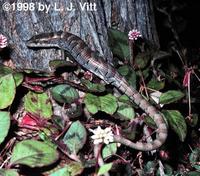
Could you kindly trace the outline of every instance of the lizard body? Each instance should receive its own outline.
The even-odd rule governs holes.
[[[150,151],[159,148],[165,141],[167,137],[167,125],[163,116],[159,111],[140,95],[138,91],[129,85],[125,78],[120,75],[111,65],[105,62],[103,58],[96,56],[94,51],[92,51],[82,39],[77,36],[70,33],[60,31],[53,33],[46,33],[37,35],[33,37],[27,42],[27,46],[31,48],[50,48],[54,47],[58,48],[63,49],[70,53],[77,63],[79,63],[82,67],[91,72],[103,80],[108,84],[110,84],[114,86],[123,93],[125,94],[142,109],[153,119],[157,126],[156,134],[156,139],[151,142],[138,142],[134,143],[131,141],[118,135],[114,135],[115,142],[119,142],[125,145],[138,150],[146,151]]]

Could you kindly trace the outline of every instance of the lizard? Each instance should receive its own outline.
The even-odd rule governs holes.
[[[153,141],[149,142],[132,142],[131,140],[127,139],[123,136],[114,134],[114,142],[120,143],[134,149],[142,151],[149,151],[157,149],[163,144],[165,143],[168,133],[167,125],[164,115],[152,105],[144,98],[142,96],[138,91],[131,86],[129,84],[124,77],[119,74],[116,69],[104,60],[101,56],[97,56],[94,51],[90,49],[86,43],[79,37],[71,33],[60,31],[55,32],[45,33],[35,35],[26,42],[27,47],[32,48],[56,48],[64,50],[68,52],[78,64],[98,77],[103,80],[106,84],[110,84],[115,87],[120,91],[125,94],[135,103],[148,115],[153,119],[157,127],[156,132],[156,137]]]

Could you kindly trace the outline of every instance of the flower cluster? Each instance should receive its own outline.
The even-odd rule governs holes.
[[[129,36],[129,40],[133,40],[134,41],[138,39],[140,37],[142,37],[141,33],[139,33],[141,32],[135,29],[134,29],[130,31],[129,30],[128,38]]]
[[[99,128],[97,128],[93,130],[94,129],[88,129],[94,134],[90,137],[94,140],[94,144],[98,144],[102,143],[109,144],[109,143],[114,141],[113,133],[112,132],[111,127],[110,127],[103,129],[99,126],[97,127]]]
[[[7,45],[7,39],[4,35],[0,34],[0,48],[5,48]]]

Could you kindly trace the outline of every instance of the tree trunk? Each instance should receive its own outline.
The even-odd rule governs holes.
[[[55,59],[63,59],[60,51],[55,49],[33,50],[27,48],[24,42],[36,34],[61,30],[70,32],[79,36],[94,50],[96,50],[100,52],[108,62],[112,62],[112,54],[108,45],[108,40],[107,29],[111,27],[115,23],[119,30],[127,32],[132,29],[135,28],[141,31],[143,37],[149,40],[153,43],[159,46],[159,43],[155,26],[152,4],[151,0],[147,1],[139,0],[96,0],[92,1],[93,7],[85,5],[89,8],[82,10],[79,1],[73,0],[36,0],[28,1],[8,0],[3,0],[0,4],[1,8],[0,9],[0,32],[7,36],[9,41],[10,56],[17,68],[28,68],[48,70],[48,61]],[[89,0],[81,0],[81,4],[92,2]],[[7,9],[5,3],[10,3],[10,10]],[[49,7],[49,12],[43,6]],[[70,10],[71,6],[73,6],[73,10]],[[96,9],[95,11],[94,4],[96,4]]]

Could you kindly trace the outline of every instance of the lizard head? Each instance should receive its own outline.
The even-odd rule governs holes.
[[[48,33],[44,33],[36,35],[29,39],[26,43],[27,47],[34,48],[43,48],[54,47],[58,47],[58,44],[61,37],[62,31],[61,31],[54,33],[55,32]]]

